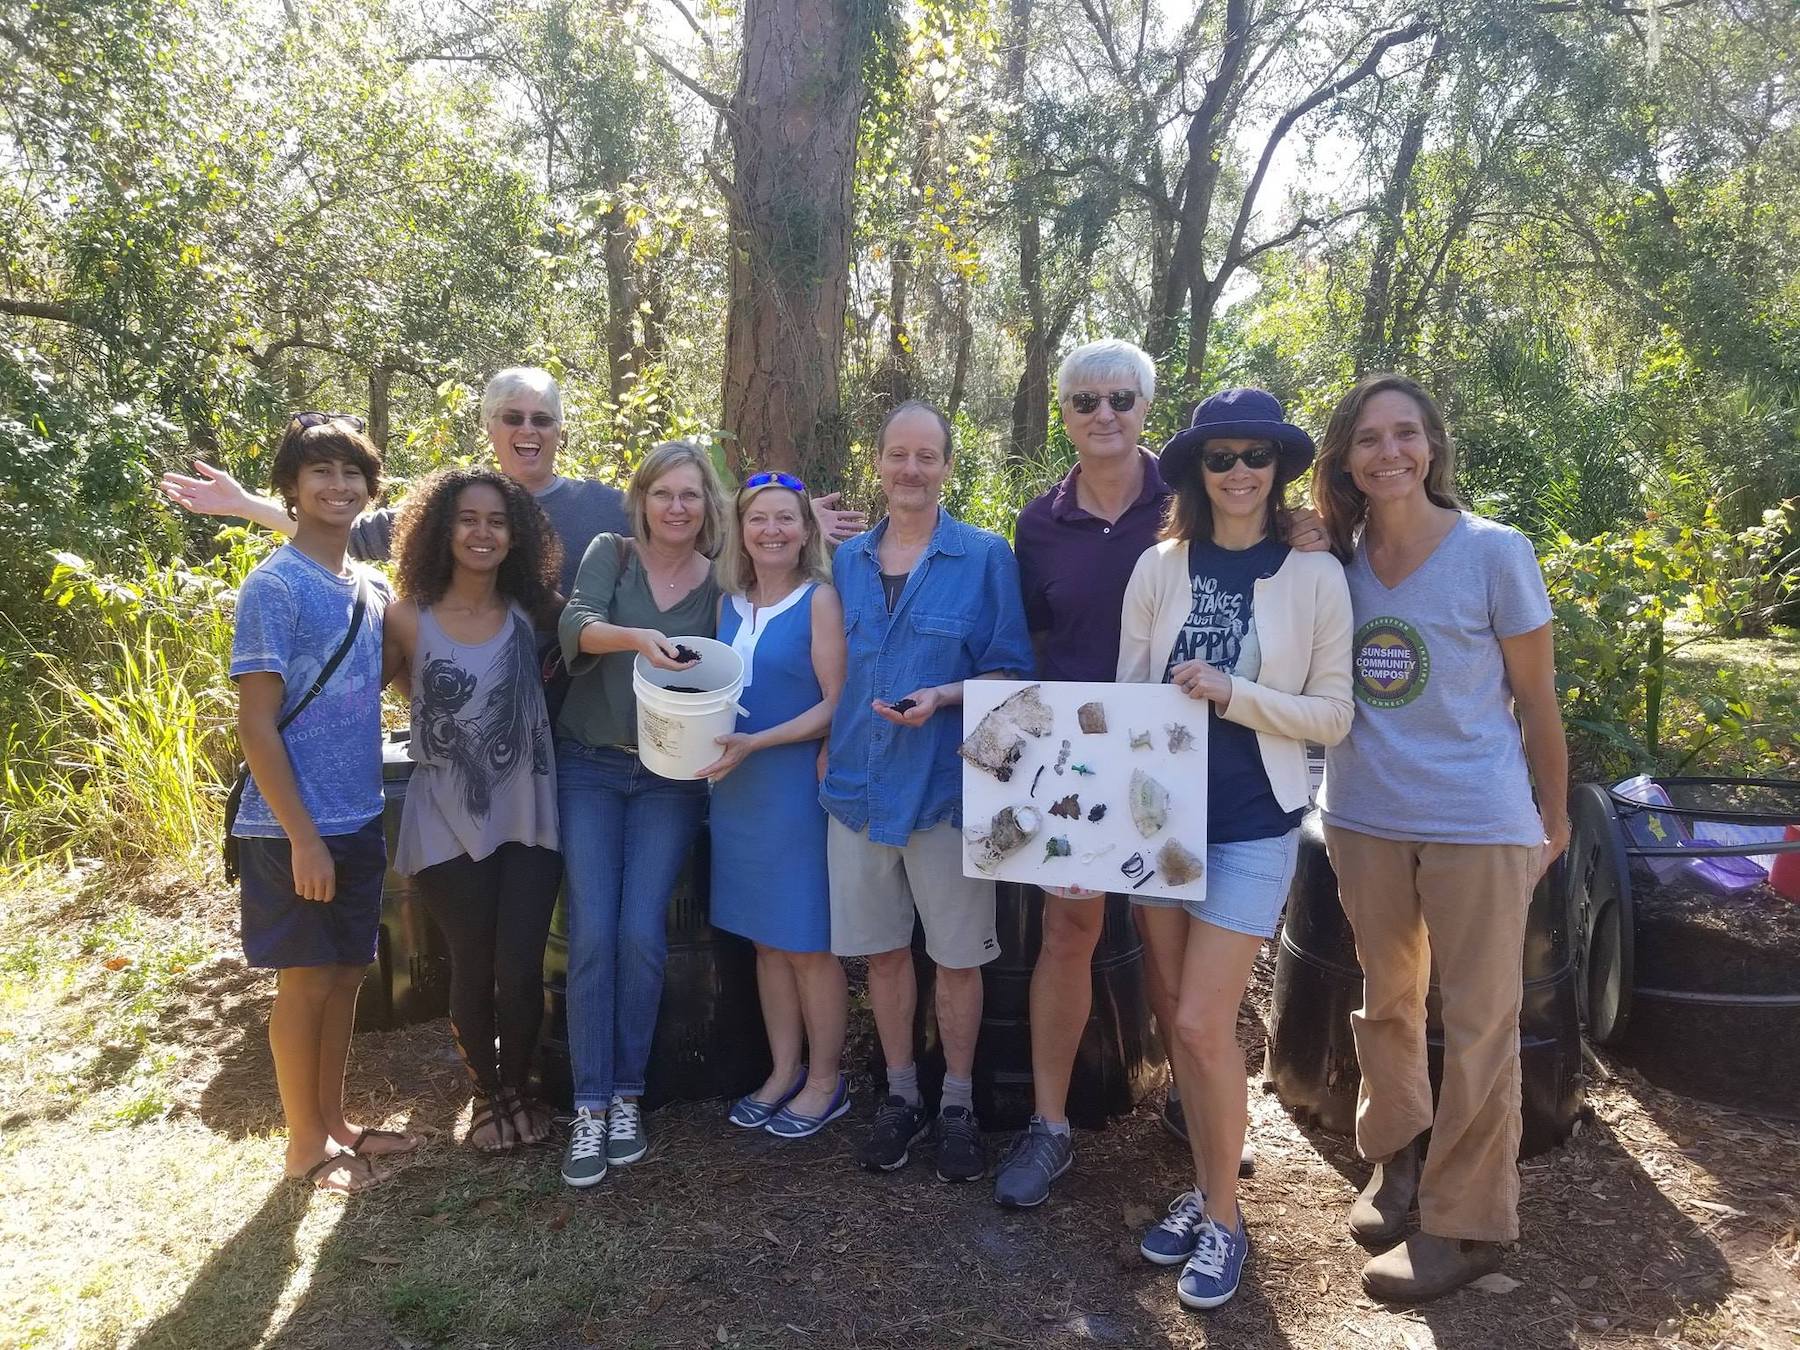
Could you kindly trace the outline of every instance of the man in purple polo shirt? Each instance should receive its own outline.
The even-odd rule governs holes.
[[[1020,572],[1026,618],[1043,680],[1112,681],[1116,675],[1123,596],[1139,556],[1156,542],[1172,492],[1161,477],[1156,456],[1139,443],[1156,384],[1155,365],[1145,352],[1125,340],[1108,339],[1075,348],[1058,367],[1056,386],[1064,426],[1077,451],[1077,463],[1060,482],[1027,504],[1017,519],[1014,546]],[[1030,1208],[1047,1200],[1052,1183],[1072,1166],[1072,1142],[1065,1108],[1073,1065],[1092,1006],[1091,962],[1104,919],[1104,894],[1077,888],[1047,888],[1045,894],[1041,944],[1029,994],[1035,1113],[1029,1127],[1015,1142],[996,1175],[995,1200],[1006,1207]],[[1300,512],[1289,531],[1291,547],[1321,549],[1327,542],[1314,513]],[[1164,1124],[1186,1138],[1172,1079]],[[1254,1156],[1246,1142],[1246,1164]]]

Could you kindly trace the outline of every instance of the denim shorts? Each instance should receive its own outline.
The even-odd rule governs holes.
[[[1208,845],[1204,896],[1197,899],[1131,894],[1131,903],[1148,907],[1183,908],[1192,917],[1222,929],[1268,939],[1275,936],[1297,865],[1299,830],[1295,829],[1276,837]]]
[[[243,950],[249,966],[274,969],[334,965],[367,965],[375,959],[386,869],[386,846],[382,817],[378,814],[353,833],[323,837],[335,863],[336,885],[334,899],[326,904],[302,899],[294,891],[290,843],[285,837],[240,837],[240,890]]]

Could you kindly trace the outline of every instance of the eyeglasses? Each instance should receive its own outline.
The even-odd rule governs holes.
[[[556,416],[544,411],[533,412],[529,416],[516,410],[507,410],[497,414],[497,420],[507,426],[515,429],[524,425],[528,420],[533,429],[546,430],[557,425],[559,420]]]
[[[363,433],[366,429],[366,423],[361,417],[343,412],[308,411],[292,414],[291,421],[298,424],[303,430],[336,422],[342,422],[351,426],[356,433]]]
[[[1115,413],[1129,412],[1134,406],[1138,395],[1137,390],[1121,389],[1112,391],[1104,396],[1090,391],[1076,391],[1068,396],[1069,402],[1075,411],[1083,415],[1089,415],[1097,410],[1103,397]]]
[[[744,489],[754,489],[772,485],[784,488],[804,496],[808,490],[802,480],[794,476],[781,472],[765,471],[750,475],[744,482]]]
[[[1226,451],[1205,451],[1201,458],[1206,471],[1216,475],[1228,473],[1240,460],[1249,469],[1258,470],[1268,467],[1277,458],[1277,451],[1271,447],[1261,446],[1236,452]]]

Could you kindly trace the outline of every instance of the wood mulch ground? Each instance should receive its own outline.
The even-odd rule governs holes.
[[[1589,1115],[1568,1145],[1523,1165],[1523,1237],[1498,1279],[1419,1311],[1391,1311],[1362,1298],[1344,1215],[1365,1171],[1344,1140],[1301,1127],[1251,1078],[1257,1172],[1241,1189],[1254,1247],[1240,1296],[1213,1315],[1188,1314],[1173,1299],[1173,1272],[1147,1267],[1134,1250],[1143,1229],[1183,1185],[1185,1151],[1159,1129],[1153,1100],[1103,1132],[1078,1132],[1076,1167],[1040,1212],[999,1211],[985,1186],[939,1185],[923,1157],[894,1177],[858,1172],[850,1153],[874,1102],[862,1081],[855,1116],[814,1140],[788,1144],[728,1128],[716,1102],[670,1108],[651,1115],[652,1155],[582,1194],[561,1185],[552,1149],[491,1159],[455,1144],[467,1122],[467,1096],[445,1022],[357,1038],[349,1089],[365,1117],[432,1131],[432,1143],[386,1187],[348,1203],[279,1184],[279,1119],[262,1031],[271,984],[237,961],[221,913],[217,954],[188,968],[147,1053],[171,1086],[164,1114],[129,1126],[75,1101],[50,1109],[23,1066],[75,1049],[109,977],[84,970],[12,996],[0,1065],[0,1252],[0,1345],[389,1347],[454,1346],[998,1346],[1493,1347],[1589,1345],[1788,1348],[1800,1343],[1800,1124],[1721,1109],[1664,1092],[1604,1057],[1590,1062]],[[1260,1059],[1258,1007],[1243,1018],[1248,1061]],[[78,904],[55,922],[87,923]],[[193,891],[168,904],[192,912]]]

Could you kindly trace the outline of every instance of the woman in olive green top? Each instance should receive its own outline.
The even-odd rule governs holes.
[[[587,548],[559,625],[563,652],[574,679],[557,724],[558,805],[563,837],[569,925],[568,1022],[576,1114],[561,1174],[571,1186],[592,1186],[609,1166],[641,1160],[648,1147],[638,1106],[661,993],[666,947],[666,911],[673,885],[705,818],[707,783],[668,780],[646,769],[637,756],[632,666],[639,653],[661,669],[681,669],[673,636],[713,636],[719,595],[710,560],[724,540],[723,493],[704,447],[671,441],[654,447],[634,474],[625,501],[634,539],[602,533]]]

